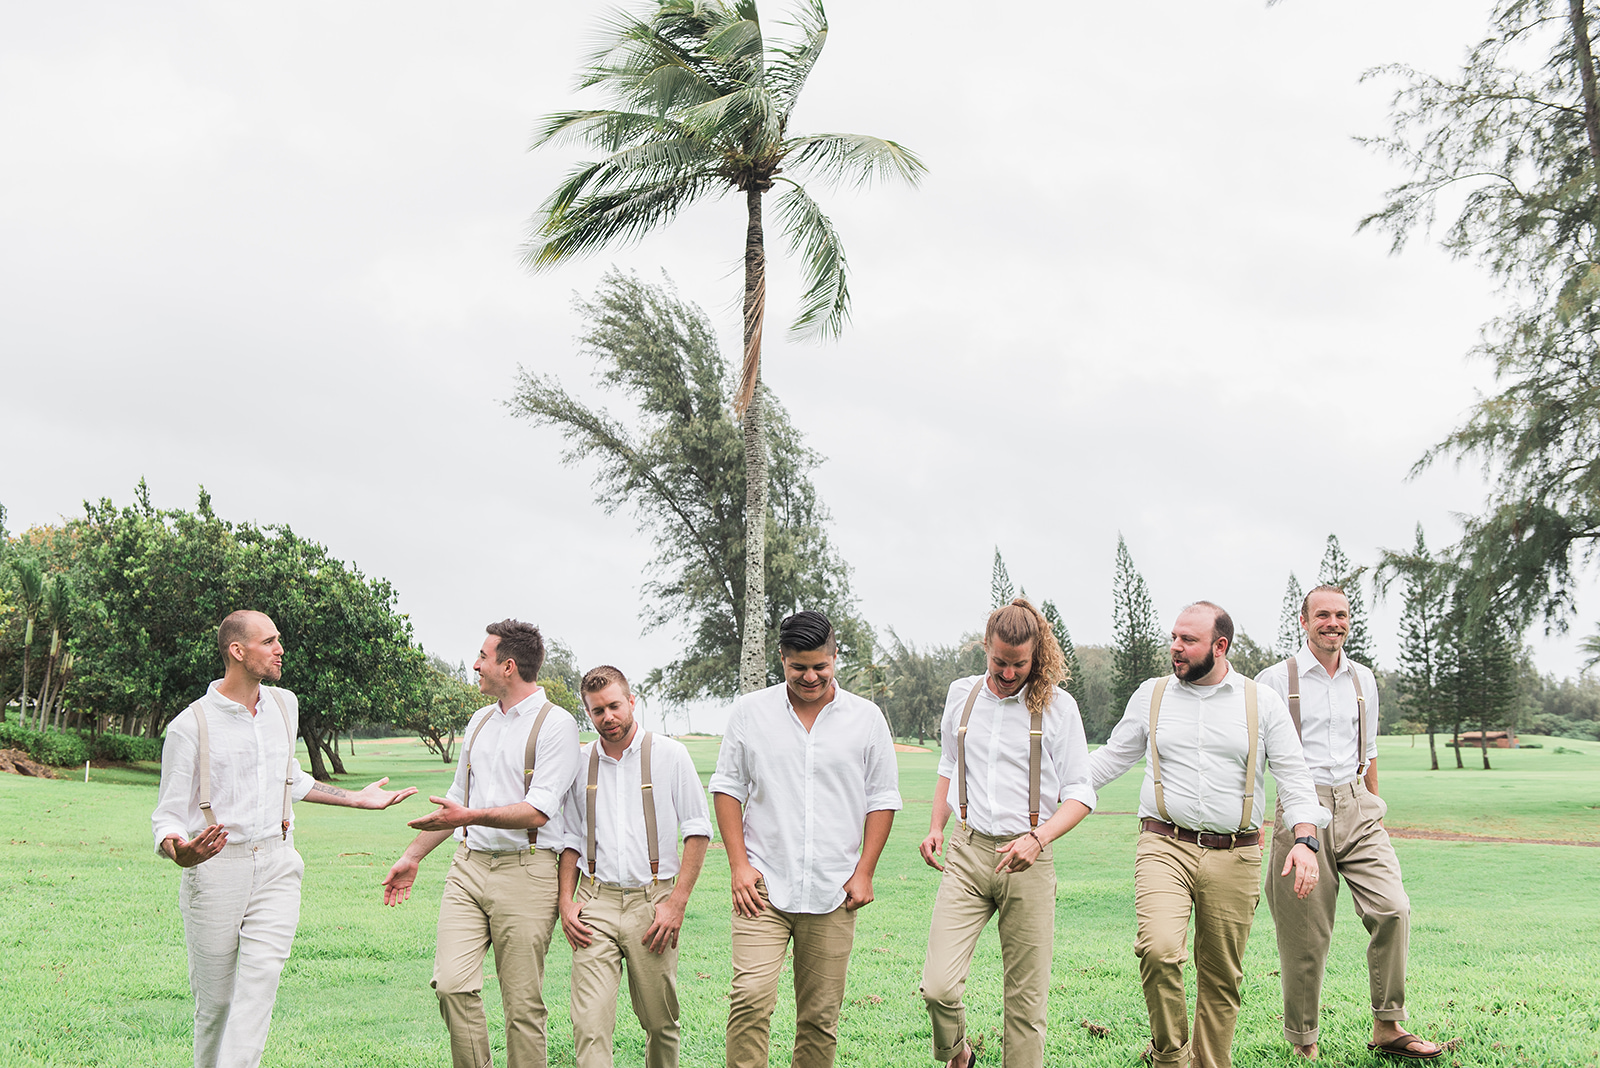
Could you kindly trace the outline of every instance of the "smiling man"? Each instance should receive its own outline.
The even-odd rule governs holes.
[[[564,805],[565,839],[560,865],[560,919],[572,951],[571,1010],[577,1068],[609,1068],[613,1063],[613,1038],[621,974],[625,967],[633,1010],[647,1036],[645,1068],[676,1068],[679,1060],[679,1007],[676,988],[678,944],[686,907],[707,852],[711,828],[705,792],[688,750],[675,739],[640,730],[634,715],[636,701],[621,670],[607,665],[593,668],[581,679],[581,697],[600,739],[586,746]]]
[[[785,682],[741,696],[734,703],[710,787],[732,875],[732,960],[734,972],[726,1041],[728,1068],[766,1068],[771,1019],[787,947],[793,940],[796,1029],[792,1068],[826,1068],[833,1064],[857,909],[873,901],[873,874],[900,803],[893,740],[878,706],[837,686],[834,677],[838,649],[831,624],[822,613],[804,610],[785,619],[780,628],[780,652]]]
[[[1358,914],[1369,934],[1367,955],[1373,1031],[1369,1049],[1404,1059],[1430,1060],[1443,1055],[1440,1045],[1408,1033],[1403,1027],[1410,910],[1397,856],[1382,822],[1387,807],[1379,797],[1376,738],[1379,722],[1378,687],[1372,671],[1342,654],[1351,624],[1350,603],[1342,589],[1325,585],[1314,588],[1304,598],[1300,620],[1307,643],[1294,657],[1265,669],[1257,680],[1286,699],[1320,802],[1333,813],[1330,831],[1321,846],[1325,876],[1313,892],[1302,899],[1269,882],[1266,893],[1277,931],[1284,1005],[1284,1036],[1300,1057],[1318,1057],[1320,992],[1330,943],[1341,877],[1348,885]],[[1277,863],[1293,845],[1280,810],[1273,838],[1273,863]]]
[[[1294,826],[1295,841],[1269,877],[1283,882],[1280,892],[1309,895],[1319,878],[1314,833],[1330,819],[1319,805],[1287,707],[1276,693],[1232,671],[1226,657],[1235,631],[1230,616],[1217,605],[1202,600],[1182,610],[1171,633],[1172,676],[1146,681],[1133,695],[1106,745],[1091,755],[1092,786],[1098,791],[1148,755],[1139,806],[1141,825],[1135,860],[1136,953],[1151,1026],[1151,1061],[1156,1065],[1230,1068],[1232,1040],[1240,1004],[1243,954],[1260,894],[1261,839],[1267,766],[1276,779],[1284,820]],[[1191,915],[1193,919],[1197,994],[1192,1042],[1182,970]]]
[[[489,625],[474,666],[482,693],[496,700],[475,713],[467,727],[461,756],[448,794],[429,798],[439,809],[408,824],[421,831],[391,869],[383,885],[385,904],[400,905],[411,893],[422,859],[451,836],[458,841],[440,904],[432,984],[449,1033],[453,1068],[485,1068],[492,1063],[482,996],[483,962],[492,943],[504,1012],[507,1062],[513,1068],[546,1068],[546,1012],[542,993],[545,959],[557,916],[558,858],[563,842],[559,824],[541,837],[540,830],[557,815],[577,768],[578,734],[574,717],[550,702],[536,680],[546,652],[538,627],[511,619]]]
[[[220,624],[216,640],[226,673],[167,726],[158,801],[152,820],[156,851],[184,869],[178,893],[194,1000],[194,1058],[197,1068],[251,1068],[262,1059],[279,980],[297,928],[304,863],[294,846],[292,804],[294,800],[378,810],[403,801],[417,790],[386,791],[384,778],[355,793],[310,779],[294,757],[299,707],[294,693],[268,684],[281,680],[284,646],[272,619],[257,611],[231,612]]]

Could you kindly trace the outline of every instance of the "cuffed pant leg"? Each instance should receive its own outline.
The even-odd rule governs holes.
[[[484,1010],[482,1005],[483,963],[490,944],[489,919],[479,900],[483,890],[488,865],[472,858],[465,846],[458,848],[447,877],[440,904],[434,970],[431,982],[439,1001],[441,1015],[450,1033],[452,1068],[488,1068],[492,1064]]]
[[[758,880],[757,891],[766,908],[754,918],[733,915],[731,934],[732,987],[725,1044],[726,1068],[767,1068],[771,1017],[775,1004],[779,978],[789,940],[792,934],[791,915],[771,906],[763,881]]]
[[[635,1015],[646,1034],[646,1068],[677,1068],[679,1057],[679,1005],[676,990],[678,947],[669,945],[661,954],[653,953],[644,943],[644,936],[654,921],[656,905],[671,895],[672,883],[663,882],[644,891],[628,893],[623,910],[621,928],[630,997]]]
[[[1054,941],[1055,900],[1057,884],[1052,847],[1046,847],[1034,864],[1025,871],[995,876],[998,889],[998,925],[1004,972],[1004,1019],[1003,1068],[1043,1068],[1048,1002]]]
[[[934,1060],[949,1062],[965,1042],[965,1012],[962,1000],[977,939],[997,908],[989,892],[989,884],[995,876],[991,865],[985,869],[965,828],[958,828],[947,841],[945,852],[945,870],[939,882],[932,915],[920,990],[930,1016]]]
[[[1320,998],[1338,898],[1339,867],[1331,838],[1319,861],[1320,877],[1309,895],[1303,900],[1294,893],[1294,872],[1285,878],[1279,875],[1294,844],[1293,826],[1287,823],[1280,804],[1275,818],[1270,861],[1265,877],[1265,895],[1274,921],[1283,998],[1283,1032],[1287,1043],[1304,1046],[1318,1043]]]
[[[486,906],[505,1018],[507,1059],[508,1068],[547,1068],[546,1013],[542,987],[547,952],[558,915],[557,904],[559,885],[557,856],[550,849],[533,849],[525,854],[495,858],[491,865]]]
[[[217,1058],[218,1068],[255,1068],[262,1060],[283,967],[289,957],[299,917],[304,862],[292,846],[285,844],[259,851],[251,864],[252,882],[238,934],[238,969],[232,992],[232,1001]]]
[[[1359,820],[1338,860],[1340,870],[1351,891],[1355,907],[1370,937],[1367,953],[1371,1005],[1375,1020],[1405,1021],[1405,980],[1409,941],[1409,898],[1404,890],[1398,858],[1381,820],[1387,809],[1383,802],[1360,787],[1355,795]]]
[[[1134,949],[1140,963],[1141,980],[1150,1020],[1153,1064],[1185,1067],[1189,1062],[1189,1020],[1181,966],[1187,961],[1186,942],[1198,865],[1198,847],[1168,839],[1152,833],[1141,833],[1136,848],[1135,871],[1135,902],[1137,933]]]
[[[826,914],[796,914],[792,916],[794,935],[794,985],[796,1000],[796,1032],[792,1068],[832,1068],[836,1055],[839,1017],[842,1007],[857,915],[841,906]]]
[[[1260,894],[1262,849],[1259,845],[1231,850],[1206,850],[1201,853],[1195,900],[1195,959],[1197,992],[1193,1062],[1196,1068],[1232,1068],[1231,1047],[1239,1011],[1243,955]]]
[[[579,900],[584,903],[580,918],[592,931],[592,940],[589,946],[572,950],[570,1002],[577,1068],[611,1068],[613,1061],[613,1040],[622,961],[619,897],[615,894],[595,891],[586,884],[579,887]]]

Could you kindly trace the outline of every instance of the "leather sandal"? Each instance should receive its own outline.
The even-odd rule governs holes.
[[[1386,1043],[1366,1043],[1369,1051],[1401,1059],[1416,1060],[1431,1060],[1441,1057],[1445,1051],[1443,1046],[1409,1033],[1405,1033]],[[1431,1045],[1435,1047],[1431,1052],[1422,1051],[1416,1048],[1418,1044]]]

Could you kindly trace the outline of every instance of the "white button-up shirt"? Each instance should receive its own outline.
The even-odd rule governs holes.
[[[524,789],[525,750],[528,737],[547,698],[542,686],[507,712],[496,702],[477,711],[467,726],[461,757],[447,795],[455,803],[465,804],[469,759],[471,780],[470,802],[472,808],[495,808],[526,802],[546,816],[549,823],[539,829],[537,847],[560,854],[562,844],[561,804],[575,772],[579,748],[577,723],[571,713],[558,705],[548,713],[536,744],[534,771],[531,783]],[[514,851],[528,848],[527,830],[472,826],[456,829],[453,836],[479,851]]]
[[[1379,693],[1373,672],[1340,653],[1340,663],[1331,676],[1308,648],[1303,647],[1296,655],[1300,695],[1301,739],[1305,760],[1316,785],[1339,786],[1356,780],[1359,766],[1357,741],[1358,717],[1355,682],[1357,675],[1366,705],[1365,758],[1376,757],[1379,720]],[[1289,700],[1287,661],[1273,664],[1256,676],[1259,683]]]
[[[1167,817],[1162,817],[1156,802],[1152,767],[1147,760],[1140,796],[1139,816],[1165,820],[1191,830],[1233,834],[1239,832],[1249,740],[1244,707],[1244,676],[1230,669],[1220,684],[1202,687],[1171,677],[1160,707],[1157,737]],[[1251,828],[1261,827],[1265,812],[1265,766],[1270,764],[1288,824],[1308,823],[1320,828],[1331,822],[1331,814],[1319,805],[1287,707],[1275,691],[1258,686],[1258,742]],[[1091,755],[1092,782],[1097,791],[1147,755],[1150,702],[1156,678],[1143,683],[1129,700],[1126,710],[1107,743]]]
[[[248,708],[221,695],[219,680],[213,681],[199,703],[205,710],[209,738],[212,812],[227,831],[229,844],[245,844],[282,836],[283,801],[286,769],[293,780],[291,799],[302,800],[315,782],[290,756],[298,726],[298,706],[295,694],[285,689],[261,686],[254,716]],[[188,841],[207,826],[205,816],[199,807],[198,758],[198,732],[195,707],[189,706],[168,725],[163,748],[158,804],[151,817],[156,852],[165,838],[176,834]],[[282,701],[289,719],[288,729],[273,695]]]
[[[642,742],[646,732],[639,728],[619,761],[608,756],[598,740],[582,748],[573,784],[566,796],[564,810],[564,848],[577,851],[579,875],[588,875],[587,801],[588,771],[593,748],[601,745],[596,790],[596,864],[594,876],[598,881],[636,887],[651,883],[642,783]],[[651,750],[652,802],[656,811],[660,880],[675,877],[681,866],[678,847],[680,837],[711,836],[711,826],[705,790],[686,747],[675,739],[655,733]]]
[[[763,877],[771,904],[785,912],[828,914],[844,902],[844,886],[860,860],[864,821],[868,812],[901,809],[897,767],[889,725],[876,705],[835,685],[834,698],[819,713],[808,733],[789,703],[786,683],[742,695],[734,703],[709,788],[741,802],[746,850],[751,863]]]
[[[965,703],[974,686],[981,688],[968,723],[965,747],[968,803],[967,823],[980,834],[1003,838],[1026,833],[1029,829],[1029,774],[1031,717],[1023,697],[1025,690],[1001,700],[987,685],[987,674],[958,680],[950,685],[941,724],[942,752],[937,773],[950,781],[948,804],[959,816],[958,734]],[[1076,800],[1093,810],[1097,796],[1090,785],[1089,756],[1080,713],[1073,697],[1057,686],[1042,718],[1042,741],[1039,822],[1048,821],[1063,800]]]

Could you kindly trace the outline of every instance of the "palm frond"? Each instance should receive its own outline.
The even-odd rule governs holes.
[[[779,179],[788,187],[778,199],[779,212],[784,222],[784,231],[794,252],[802,254],[807,289],[802,298],[800,312],[790,329],[796,337],[838,337],[849,315],[849,294],[847,286],[847,262],[840,237],[832,222],[799,184],[787,179]]]
[[[726,191],[728,184],[712,172],[686,175],[675,175],[669,180],[646,182],[573,198],[559,211],[548,206],[562,196],[564,190],[576,183],[570,178],[541,211],[544,220],[535,226],[528,242],[523,246],[523,264],[534,272],[614,243],[632,243],[654,228],[672,220],[685,206],[710,193]]]
[[[801,31],[801,41],[791,45],[780,45],[773,48],[775,59],[768,62],[766,82],[785,122],[791,113],[800,94],[826,43],[828,32],[828,23],[822,0],[808,0],[790,24]]]
[[[796,137],[786,142],[786,157],[792,165],[806,167],[819,177],[832,184],[866,185],[875,179],[897,178],[915,187],[928,169],[914,153],[895,142],[867,135],[829,133]]]
[[[551,143],[566,144],[582,144],[601,149],[609,153],[645,139],[670,139],[687,135],[680,125],[673,119],[645,113],[602,109],[553,113],[542,118],[529,147],[530,151]]]

